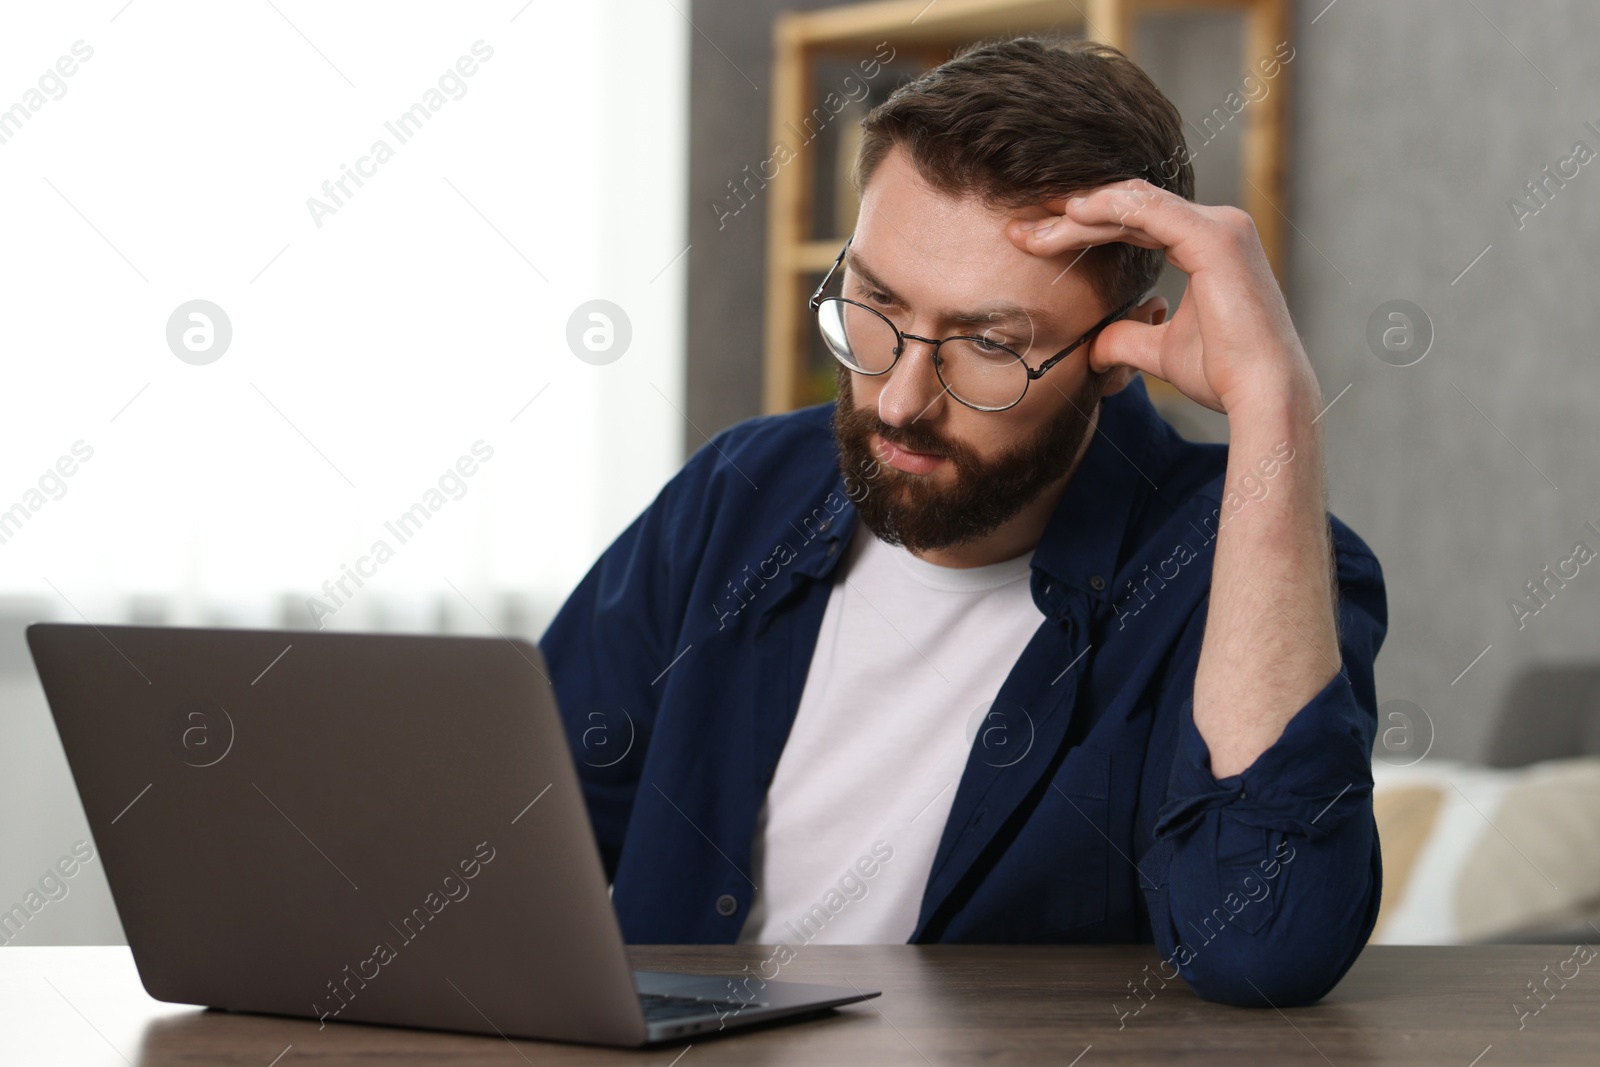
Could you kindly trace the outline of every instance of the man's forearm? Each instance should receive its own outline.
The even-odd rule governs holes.
[[[1219,778],[1241,773],[1278,738],[1287,722],[1340,671],[1321,443],[1314,423],[1319,398],[1314,383],[1278,392],[1251,407],[1229,412],[1230,442],[1222,510],[1216,542],[1209,609],[1194,685],[1194,723],[1209,748],[1213,775]],[[1262,460],[1280,464],[1271,479],[1263,478]]]

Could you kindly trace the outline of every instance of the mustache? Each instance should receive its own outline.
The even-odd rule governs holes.
[[[873,433],[883,440],[910,451],[957,459],[966,459],[965,450],[922,424],[913,422],[901,427],[892,426],[884,422],[872,410],[854,407],[848,394],[842,394],[840,415],[846,431],[857,438],[864,446]],[[876,454],[877,449],[869,449]]]
[[[931,431],[914,423],[904,427],[892,427],[878,419],[873,419],[872,430],[883,440],[910,451],[943,456],[948,454],[951,450],[947,442]]]

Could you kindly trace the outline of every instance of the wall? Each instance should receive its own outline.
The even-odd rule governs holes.
[[[693,451],[720,429],[760,412],[766,225],[764,202],[720,221],[713,207],[729,197],[726,183],[742,176],[743,168],[770,158],[772,147],[769,123],[772,94],[772,22],[780,10],[811,10],[839,6],[838,0],[798,3],[787,0],[696,0],[691,13],[699,30],[690,45],[688,231],[694,249],[689,258],[687,327],[686,408],[691,425],[684,433],[686,451]]]
[[[1481,758],[1499,699],[1518,670],[1534,662],[1594,659],[1600,625],[1600,576],[1588,567],[1520,630],[1507,602],[1545,567],[1567,558],[1578,538],[1600,550],[1585,521],[1600,523],[1600,479],[1595,469],[1600,381],[1592,291],[1600,232],[1600,164],[1589,164],[1520,229],[1506,203],[1542,169],[1567,157],[1578,139],[1600,152],[1600,136],[1583,123],[1600,124],[1600,71],[1589,44],[1600,37],[1600,7],[1574,0],[1521,4],[1498,0],[1420,0],[1403,4],[1342,0],[1311,24],[1322,3],[1297,5],[1291,202],[1283,206],[1302,235],[1293,241],[1288,292],[1293,313],[1329,399],[1351,386],[1326,417],[1333,506],[1375,549],[1388,577],[1392,633],[1379,662],[1380,698],[1412,700],[1437,727],[1436,755]],[[1364,339],[1368,315],[1392,298],[1410,300],[1424,309],[1436,332],[1431,351],[1413,367],[1394,367],[1377,360]]]

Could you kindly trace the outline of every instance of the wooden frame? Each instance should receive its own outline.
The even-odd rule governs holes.
[[[1131,55],[1135,20],[1150,13],[1237,10],[1245,16],[1245,58],[1264,56],[1289,35],[1288,0],[1076,0],[937,0],[875,0],[815,12],[781,12],[774,26],[774,68],[771,127],[774,143],[786,143],[785,130],[800,128],[815,96],[814,62],[822,56],[866,54],[887,39],[899,55],[915,55],[929,68],[945,60],[951,49],[966,41],[1003,33],[1076,32],[1113,45]],[[809,241],[817,176],[813,152],[804,144],[770,182],[766,276],[764,409],[769,413],[787,411],[815,400],[806,395],[804,372],[811,322],[806,312],[807,276],[826,270],[847,235]],[[1286,161],[1286,92],[1281,88],[1253,103],[1243,121],[1241,140],[1243,186],[1238,203],[1251,214],[1279,284],[1284,284],[1284,218],[1276,205],[1282,202]],[[1164,381],[1146,378],[1153,396],[1178,396]]]

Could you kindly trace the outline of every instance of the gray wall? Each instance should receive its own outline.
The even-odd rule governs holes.
[[[688,203],[689,226],[686,405],[690,426],[685,429],[685,448],[690,454],[718,430],[760,412],[766,228],[765,200],[720,221],[712,205],[728,202],[727,182],[741,180],[745,166],[756,167],[771,156],[773,147],[769,126],[772,97],[772,23],[779,10],[817,10],[840,5],[842,0],[695,0],[690,11],[696,31],[691,38]]]
[[[1392,632],[1379,662],[1380,699],[1409,699],[1425,709],[1437,729],[1437,755],[1482,757],[1497,703],[1518,670],[1535,663],[1600,657],[1600,567],[1588,566],[1520,631],[1507,602],[1545,566],[1566,558],[1579,538],[1600,551],[1600,539],[1582,527],[1600,516],[1596,418],[1600,395],[1594,284],[1600,253],[1600,160],[1588,165],[1519,230],[1506,202],[1544,167],[1567,157],[1578,139],[1600,152],[1600,138],[1583,123],[1600,124],[1600,65],[1594,62],[1600,7],[1582,0],[1475,0],[1481,12],[1452,0],[1342,0],[1311,26],[1322,0],[1297,6],[1291,203],[1284,207],[1303,235],[1293,243],[1288,302],[1329,398],[1352,386],[1326,417],[1333,508],[1374,547],[1388,577]],[[1421,305],[1437,333],[1422,362],[1399,369],[1376,360],[1363,339],[1368,314],[1391,298]],[[1508,709],[1520,722],[1539,715],[1539,707]],[[1488,653],[1453,685],[1460,672],[1491,644]]]
[[[1544,567],[1567,558],[1579,538],[1600,552],[1600,538],[1582,527],[1600,516],[1594,412],[1600,404],[1596,314],[1589,292],[1600,253],[1600,160],[1586,166],[1519,230],[1506,202],[1544,167],[1567,157],[1578,139],[1600,152],[1600,136],[1582,125],[1600,121],[1600,6],[1578,0],[1476,0],[1476,7],[1453,0],[1305,0],[1294,8],[1288,88],[1292,128],[1288,195],[1279,206],[1291,220],[1286,298],[1329,401],[1350,386],[1325,416],[1332,508],[1374,547],[1388,578],[1391,627],[1378,669],[1380,701],[1409,700],[1422,709],[1418,738],[1433,724],[1435,757],[1487,758],[1491,722],[1514,675],[1534,663],[1590,660],[1600,647],[1600,566],[1586,567],[1520,630],[1507,602]],[[728,57],[695,36],[691,101],[689,411],[698,428],[708,434],[759,411],[764,217],[745,210],[719,233],[710,207],[726,180],[765,149],[770,73],[770,21],[774,0],[697,0],[694,21]],[[1146,60],[1187,118],[1208,112],[1237,78],[1218,77],[1216,28],[1196,24],[1151,46]],[[1381,362],[1366,343],[1367,321],[1380,304],[1411,300],[1431,319],[1435,337],[1425,359],[1404,368]],[[1173,417],[1193,437],[1218,437],[1224,429],[1184,411]],[[1207,173],[1231,143],[1221,138],[1196,161],[1204,201]],[[1170,277],[1161,291],[1182,292]]]

